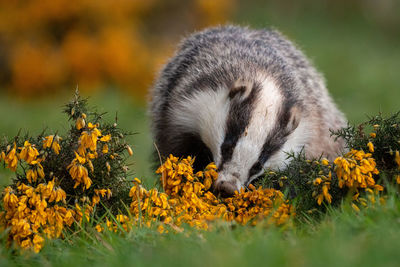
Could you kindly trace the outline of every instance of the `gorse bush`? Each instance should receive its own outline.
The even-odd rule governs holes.
[[[361,150],[355,150],[353,149],[341,157],[336,158],[334,162],[330,163],[327,159],[311,160],[305,158],[304,154],[296,155],[291,154],[287,156],[293,158],[290,164],[284,170],[268,171],[265,176],[255,183],[259,185],[278,188],[288,194],[289,198],[297,200],[297,212],[304,212],[311,213],[318,210],[323,211],[327,206],[322,203],[337,206],[342,202],[344,197],[349,196],[354,201],[353,205],[354,209],[359,210],[358,205],[367,206],[368,202],[365,197],[374,204],[376,198],[383,201],[379,196],[379,192],[383,191],[383,187],[375,182],[379,179],[375,161],[372,157],[371,153],[366,153]]]
[[[1,159],[3,166],[15,172],[15,180],[3,190],[0,216],[0,225],[8,244],[40,252],[46,239],[63,238],[86,226],[99,232],[110,231],[125,235],[134,228],[156,228],[160,233],[184,231],[184,225],[204,230],[213,229],[216,221],[224,221],[231,225],[263,225],[290,226],[305,214],[320,214],[329,206],[337,206],[348,199],[355,211],[374,206],[377,202],[385,204],[385,185],[400,183],[399,127],[400,119],[398,113],[389,118],[375,117],[361,127],[350,126],[333,134],[345,139],[349,147],[348,152],[331,162],[323,158],[311,160],[305,158],[304,153],[287,155],[293,159],[283,170],[266,170],[265,176],[229,198],[220,198],[210,191],[218,175],[215,163],[210,163],[204,170],[195,173],[193,169],[194,158],[189,157],[180,159],[170,155],[156,171],[160,176],[160,189],[143,187],[140,179],[131,177],[126,162],[127,157],[133,153],[125,138],[128,134],[118,127],[117,122],[109,123],[103,121],[103,115],[88,109],[87,101],[76,94],[73,100],[65,106],[64,112],[70,121],[70,130],[66,133],[49,133],[44,131],[36,137],[19,135],[0,144]],[[367,127],[372,132],[366,133]]]
[[[75,222],[81,222],[84,216],[87,221],[93,216],[97,217],[102,215],[106,210],[117,212],[121,207],[120,203],[127,200],[129,190],[128,179],[128,168],[125,161],[128,154],[132,154],[132,150],[126,142],[125,138],[127,134],[117,127],[116,123],[111,124],[102,122],[102,114],[87,111],[87,101],[76,95],[73,101],[67,105],[64,111],[72,122],[69,132],[64,135],[53,133],[49,135],[44,132],[35,137],[25,136],[19,136],[0,144],[1,158],[5,167],[16,172],[16,176],[12,184],[4,190],[3,201],[4,212],[0,215],[2,228],[10,228],[9,238],[24,248],[33,246],[35,251],[39,251],[44,241],[43,235],[49,238],[60,237],[66,226],[70,226]],[[101,198],[103,205],[97,205]]]
[[[400,149],[400,111],[385,119],[380,113],[378,116],[370,117],[368,121],[361,124],[358,127],[350,126],[339,131],[335,134],[342,136],[346,141],[347,147],[361,150],[370,151],[377,164],[379,171],[383,173],[387,182],[392,183],[394,178],[398,178],[399,173],[400,159],[399,153]]]
[[[258,180],[256,184],[269,187],[278,188],[288,194],[289,198],[295,199],[297,203],[296,208],[297,212],[312,212],[318,210],[322,210],[326,207],[321,203],[330,204],[336,206],[342,202],[344,197],[349,197],[355,210],[373,204],[377,201],[384,202],[383,193],[384,189],[383,185],[390,185],[395,186],[400,183],[400,126],[400,112],[384,119],[381,114],[374,117],[356,127],[351,125],[331,134],[345,139],[348,152],[331,162],[323,158],[312,160],[306,159],[303,152],[298,155],[288,154],[288,157],[293,159],[283,170],[273,171],[267,171],[264,177]]]

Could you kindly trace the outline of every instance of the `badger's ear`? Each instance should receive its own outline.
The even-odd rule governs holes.
[[[233,99],[237,97],[243,97],[241,96],[245,95],[247,88],[245,85],[240,85],[242,86],[236,86],[230,89],[230,91],[228,95],[228,98],[232,100]]]
[[[230,89],[228,96],[229,99],[232,100],[234,99],[243,100],[247,98],[255,87],[259,85],[245,80],[240,79],[233,83],[233,84]]]

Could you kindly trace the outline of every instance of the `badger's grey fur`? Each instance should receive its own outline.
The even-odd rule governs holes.
[[[330,130],[336,130],[346,125],[344,116],[336,107],[328,93],[323,79],[301,52],[289,41],[278,32],[273,30],[252,30],[247,28],[232,26],[227,26],[208,29],[192,35],[183,41],[175,55],[163,69],[151,93],[150,112],[155,143],[162,157],[172,154],[179,157],[189,155],[196,156],[196,168],[200,169],[213,160],[218,165],[219,177],[214,188],[222,194],[230,194],[249,183],[263,172],[264,168],[279,168],[284,166],[287,160],[286,152],[300,152],[303,148],[308,157],[318,157],[322,155],[331,159],[341,151],[344,142],[335,140],[330,135]]]

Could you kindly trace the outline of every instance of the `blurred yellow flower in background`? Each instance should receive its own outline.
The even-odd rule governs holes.
[[[224,0],[220,1],[206,0],[173,1],[151,0],[147,1],[135,0],[98,1],[84,0],[74,3],[64,0],[28,0],[23,2],[15,1],[0,1],[0,58],[4,61],[0,66],[0,72],[4,74],[0,78],[0,83],[8,87],[9,91],[23,97],[34,97],[47,94],[58,88],[69,88],[73,85],[79,84],[81,88],[89,90],[99,89],[110,86],[130,92],[139,97],[144,97],[158,67],[172,51],[169,42],[176,42],[182,33],[203,27],[223,23],[229,18],[234,9],[236,0]],[[192,16],[184,16],[188,12]]]

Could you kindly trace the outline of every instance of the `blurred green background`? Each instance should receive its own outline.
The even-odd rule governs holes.
[[[389,114],[400,110],[400,83],[398,75],[400,68],[400,1],[392,0],[309,0],[303,1],[287,0],[275,1],[215,0],[165,1],[160,0],[142,1],[138,0],[98,1],[84,0],[72,7],[70,1],[60,0],[29,1],[0,1],[0,136],[14,136],[21,130],[37,135],[45,126],[51,131],[65,132],[69,124],[61,112],[63,104],[70,100],[77,85],[84,96],[90,97],[89,103],[100,111],[108,111],[108,120],[113,120],[117,111],[119,127],[138,133],[129,139],[134,149],[133,168],[138,178],[154,177],[149,162],[152,146],[146,114],[146,94],[158,70],[173,51],[182,36],[211,25],[230,23],[250,26],[256,28],[273,27],[281,31],[299,46],[325,76],[330,92],[351,123],[362,122],[367,116],[381,112]],[[1,171],[0,183],[5,185],[11,175],[8,171]]]

